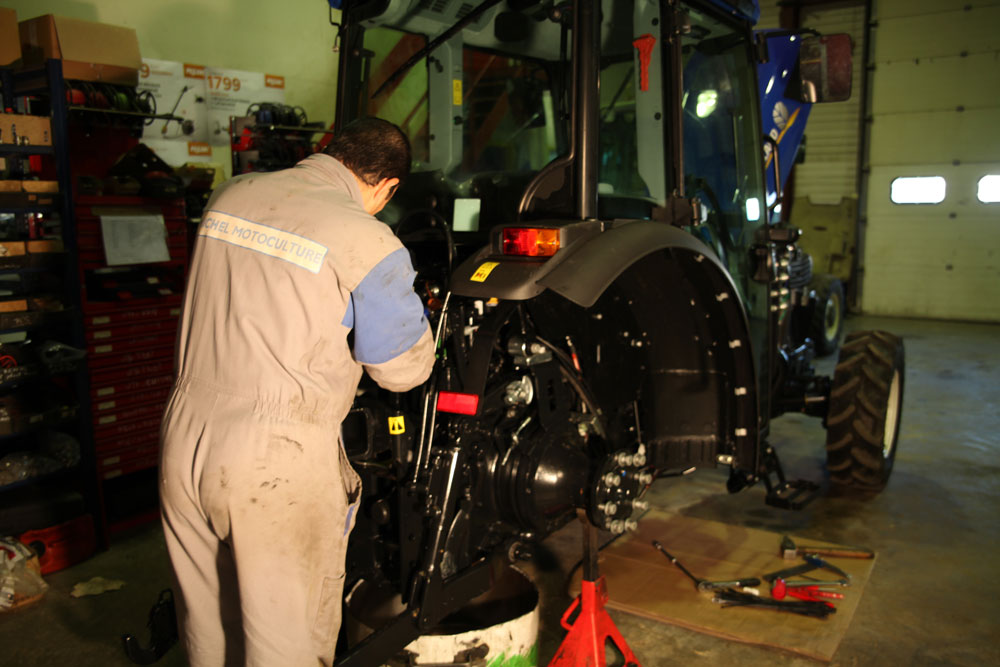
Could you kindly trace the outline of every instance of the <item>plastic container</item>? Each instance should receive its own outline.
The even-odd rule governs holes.
[[[474,599],[466,606],[447,617],[431,632],[416,639],[386,663],[387,667],[404,667],[424,665],[488,665],[492,667],[537,667],[539,614],[537,589],[524,574],[512,567],[505,567],[499,572],[490,591]],[[345,620],[352,645],[364,639],[371,631],[399,613],[403,608],[398,595],[388,599],[379,599],[376,592],[362,582],[350,593]]]

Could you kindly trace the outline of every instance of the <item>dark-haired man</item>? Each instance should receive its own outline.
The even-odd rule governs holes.
[[[374,218],[410,170],[409,140],[394,124],[366,118],[346,126],[324,151],[280,172],[238,176],[220,187],[207,206],[198,232],[178,339],[176,381],[163,419],[160,487],[164,532],[178,590],[177,601],[182,641],[192,667],[232,665],[283,666],[331,664],[340,620],[345,550],[360,494],[359,478],[348,463],[338,436],[364,370],[383,387],[402,392],[427,380],[433,361],[433,345],[421,302],[412,289],[414,274],[408,254],[388,227]]]

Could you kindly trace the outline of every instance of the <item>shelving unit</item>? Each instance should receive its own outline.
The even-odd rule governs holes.
[[[43,570],[79,560],[107,542],[100,491],[97,481],[87,376],[83,360],[85,343],[76,278],[76,238],[72,215],[65,100],[60,63],[52,60],[43,68],[27,71],[0,70],[4,109],[14,112],[3,117],[9,132],[0,135],[0,155],[5,159],[4,190],[0,195],[0,399],[0,461],[3,474],[0,486],[0,533],[19,535],[29,531],[49,552],[42,554]],[[33,115],[22,100],[30,96],[43,97],[49,101],[46,115]],[[34,178],[41,170],[43,160],[48,160],[47,170],[54,171],[54,188],[40,188]],[[28,136],[15,134],[16,124],[32,128]],[[72,534],[72,544],[59,542]],[[48,126],[39,137],[39,126]]]
[[[230,135],[232,154],[232,171],[233,175],[257,171],[270,171],[290,167],[313,152],[314,146],[313,136],[330,132],[319,124],[305,122],[299,125],[285,125],[261,122],[256,115],[231,118]]]
[[[25,275],[33,272],[48,279],[58,272],[64,308],[56,313],[46,313],[37,321],[25,321],[20,329],[48,331],[56,319],[62,318],[63,340],[86,355],[65,375],[72,378],[75,407],[72,430],[80,442],[81,462],[74,475],[59,475],[48,488],[39,481],[17,485],[37,491],[42,502],[69,488],[79,489],[86,512],[93,517],[99,544],[105,547],[116,529],[157,518],[157,477],[159,424],[172,381],[174,344],[188,259],[187,224],[182,193],[173,198],[97,193],[93,186],[105,183],[119,157],[135,149],[143,115],[66,105],[67,91],[79,85],[62,79],[61,61],[51,59],[42,70],[22,71],[0,70],[5,108],[45,108],[52,126],[52,146],[34,153],[32,146],[0,144],[0,152],[32,160],[33,171],[57,175],[58,192],[44,207],[40,201],[23,210],[59,217],[59,231],[65,251],[61,260],[48,266],[23,266],[15,269]],[[137,259],[134,263],[109,262],[105,225],[129,224],[134,219],[164,231],[166,257]],[[20,207],[6,207],[0,191],[0,214],[25,215]],[[0,419],[0,456],[5,451]],[[7,273],[0,253],[0,279]],[[0,379],[4,358],[0,347]],[[5,314],[0,304],[0,328]]]

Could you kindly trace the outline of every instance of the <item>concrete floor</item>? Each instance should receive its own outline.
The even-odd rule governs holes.
[[[650,494],[654,506],[702,518],[874,548],[879,558],[855,616],[832,665],[975,665],[1000,664],[1000,478],[1000,326],[859,317],[848,319],[850,330],[882,328],[903,336],[908,354],[901,439],[892,479],[883,494],[866,501],[824,496],[797,514],[765,506],[761,485],[731,496],[725,493],[723,472],[703,471],[689,477],[657,482]],[[78,667],[110,667],[130,664],[121,650],[120,634],[131,631],[145,640],[145,622],[150,605],[169,583],[167,559],[157,524],[151,524],[114,538],[112,548],[74,567],[46,577],[51,587],[41,604],[0,617],[0,663],[22,667],[63,664]],[[611,615],[645,667],[680,665],[798,666],[818,663],[768,649],[738,644],[617,612]],[[538,583],[543,597],[539,665],[547,664],[563,635],[557,620],[570,601],[565,596],[566,571],[579,557],[579,527],[571,524],[544,543],[559,565],[544,570]],[[792,415],[776,420],[771,441],[779,451],[789,477],[823,480],[825,434],[818,420]],[[124,589],[78,600],[68,596],[73,584],[98,575],[126,581]],[[171,667],[187,664],[176,647],[156,664]],[[821,372],[831,372],[833,358],[819,363]]]

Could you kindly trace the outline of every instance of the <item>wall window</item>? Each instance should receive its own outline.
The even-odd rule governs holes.
[[[977,196],[979,201],[983,203],[1000,203],[1000,174],[990,174],[984,176],[979,180]]]
[[[931,176],[929,177],[898,177],[892,181],[890,195],[892,202],[899,204],[937,204],[944,200],[946,192],[946,180],[940,176]]]

